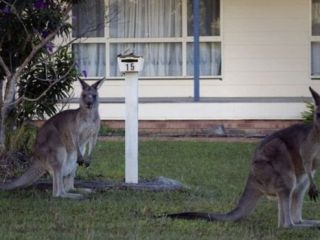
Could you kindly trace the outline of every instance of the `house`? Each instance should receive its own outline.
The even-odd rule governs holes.
[[[72,16],[74,28],[73,37],[78,38],[73,45],[73,51],[80,70],[86,72],[89,80],[106,77],[101,93],[102,103],[100,109],[102,119],[112,127],[122,128],[124,118],[124,79],[119,72],[116,59],[118,54],[133,52],[144,57],[145,63],[143,71],[140,75],[139,86],[140,103],[139,108],[140,131],[182,132],[193,133],[198,132],[209,134],[222,126],[229,131],[238,129],[251,133],[263,133],[292,124],[301,118],[301,114],[305,109],[305,101],[310,100],[309,85],[320,91],[320,0],[139,0],[95,0],[74,6]],[[193,47],[194,35],[198,31],[200,36],[199,41],[200,58],[197,62],[194,57]],[[193,22],[198,16],[193,4],[199,4],[199,25],[194,29]],[[199,66],[199,82],[195,81],[194,73],[195,65]]]

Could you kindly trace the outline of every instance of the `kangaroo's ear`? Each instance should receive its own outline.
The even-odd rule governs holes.
[[[82,89],[85,89],[89,87],[89,85],[83,80],[79,77],[78,78],[79,82],[81,83]]]
[[[106,78],[103,78],[99,80],[92,85],[92,87],[96,88],[94,89],[99,89],[103,83],[105,79]]]
[[[320,97],[318,93],[310,87],[309,88],[309,89],[311,93],[316,105],[319,106],[320,104]]]

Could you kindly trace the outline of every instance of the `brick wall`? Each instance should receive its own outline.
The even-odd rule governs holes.
[[[301,122],[296,120],[200,120],[182,120],[155,121],[143,120],[139,122],[139,134],[143,136],[153,135],[157,136],[245,136],[250,137],[259,136],[263,136],[275,131],[289,126]],[[124,129],[124,121],[114,120],[106,120],[101,123],[115,130],[120,129]]]

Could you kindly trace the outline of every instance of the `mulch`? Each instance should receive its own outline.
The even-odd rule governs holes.
[[[121,190],[132,190],[151,191],[155,192],[166,191],[183,191],[189,188],[184,186],[178,181],[167,178],[161,176],[154,179],[139,179],[138,183],[115,182],[103,180],[85,180],[75,179],[75,188],[89,188],[98,191]],[[35,188],[41,190],[52,190],[52,180],[48,179],[40,179],[34,184],[29,188]]]

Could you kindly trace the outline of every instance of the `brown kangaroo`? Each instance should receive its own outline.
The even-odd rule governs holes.
[[[263,140],[257,148],[252,159],[251,166],[249,174],[244,191],[236,207],[231,211],[225,214],[221,213],[185,212],[181,213],[169,214],[167,216],[172,218],[187,219],[202,219],[210,221],[236,221],[246,217],[253,211],[258,200],[264,195],[275,197],[278,201],[278,226],[283,228],[316,227],[320,227],[320,221],[314,220],[302,220],[302,206],[305,193],[309,187],[308,194],[312,200],[316,200],[318,196],[318,191],[313,179],[314,173],[320,159],[320,95],[310,87],[310,90],[316,105],[313,124],[297,124],[274,133]]]
[[[17,179],[11,182],[1,184],[0,189],[5,190],[26,187],[30,185],[40,178],[44,173],[49,172],[53,179],[53,196],[56,197],[79,199],[84,196],[79,193],[69,193],[69,191],[74,190],[74,180],[78,164],[77,161],[87,163],[88,159],[97,140],[98,133],[100,126],[100,119],[98,109],[98,88],[102,85],[104,78],[90,86],[79,78],[82,87],[82,91],[80,101],[80,106],[78,109],[62,111],[45,122],[43,126],[38,131],[34,147],[31,167],[21,176]],[[78,189],[84,193],[90,193],[91,189]]]

